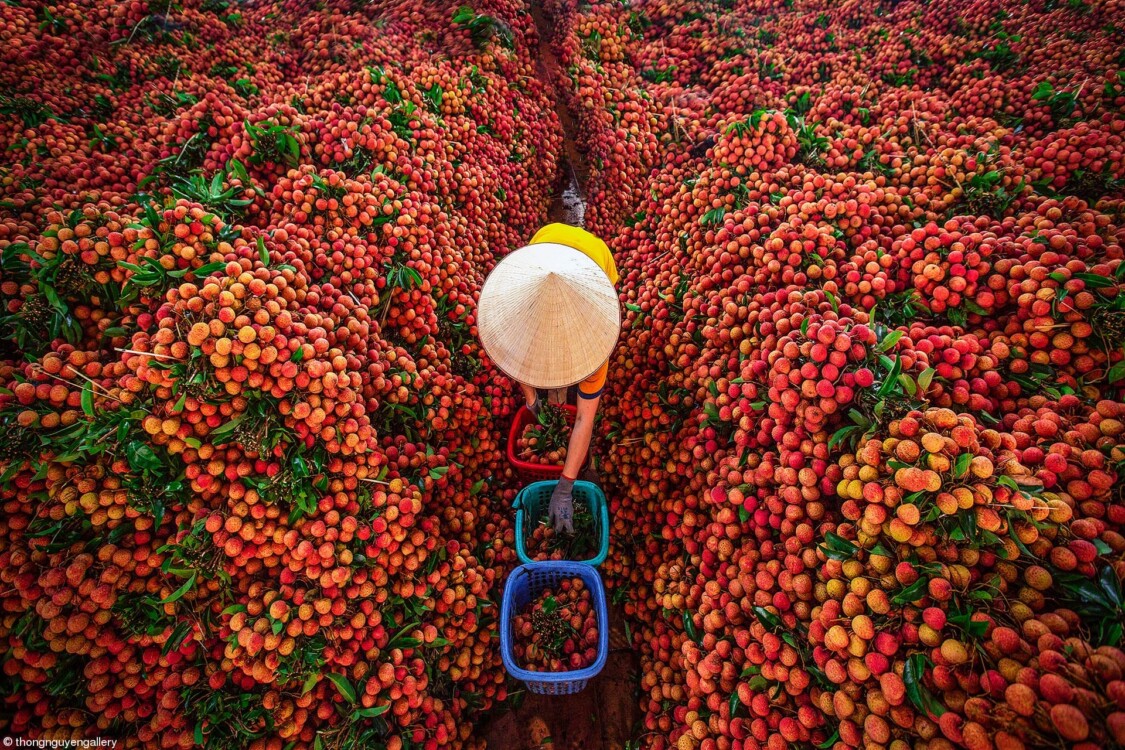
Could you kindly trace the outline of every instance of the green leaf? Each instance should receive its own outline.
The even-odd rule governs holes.
[[[161,649],[161,654],[166,655],[172,651],[181,647],[191,633],[191,625],[185,621],[179,621],[176,625]]]
[[[196,582],[197,575],[194,571],[184,584],[166,599],[160,601],[159,604],[168,604],[176,602],[189,592]]]
[[[257,239],[257,248],[262,264],[268,267],[270,261],[270,257],[263,238],[260,235]]]
[[[988,627],[988,622],[981,620],[973,620],[971,612],[958,612],[949,616],[949,622],[964,631],[973,639],[980,639],[985,633]]]
[[[320,673],[313,673],[307,677],[302,686],[301,695],[307,694],[316,684],[320,676]]]
[[[926,669],[930,664],[929,660],[924,654],[916,653],[908,657],[904,666],[903,679],[905,685],[907,696],[917,708],[927,714],[939,716],[945,713],[945,709],[923,683],[924,674]]]
[[[181,413],[185,407],[186,403],[187,394],[185,391],[179,398],[172,408],[172,413]]]
[[[917,383],[919,391],[924,394],[928,389],[937,371],[932,367],[928,367],[920,373],[917,380]]]
[[[298,363],[302,361],[304,357],[304,350],[303,345],[297,348],[291,355],[290,360],[294,363]]]
[[[756,605],[752,609],[753,614],[766,628],[772,631],[776,631],[783,628],[784,624],[780,617],[761,606]]]
[[[356,693],[354,688],[346,677],[338,673],[327,673],[327,678],[332,681],[339,691],[342,696],[350,703],[354,703],[356,699]]]
[[[825,542],[818,547],[828,558],[839,561],[845,561],[853,558],[860,548],[853,543],[834,533],[828,532],[825,536]]]
[[[159,471],[162,467],[161,460],[150,446],[140,441],[135,440],[128,443],[125,447],[125,454],[131,468],[136,471]]]
[[[736,716],[738,709],[741,705],[737,690],[731,692],[731,695],[729,701],[729,716],[732,718]]]
[[[58,295],[55,289],[51,285],[41,284],[39,289],[55,309],[64,314],[68,312],[68,308]]]
[[[759,674],[752,677],[747,684],[750,689],[756,691],[764,691],[770,684],[766,678]]]
[[[1107,372],[1106,378],[1108,383],[1115,383],[1125,379],[1125,360],[1122,360],[1113,365]]]
[[[1104,596],[1103,602],[1108,602],[1115,610],[1119,610],[1122,606],[1122,593],[1120,587],[1120,583],[1112,566],[1105,566],[1101,570],[1097,580],[1099,586]]]
[[[1017,492],[1020,491],[1019,485],[1010,476],[1002,475],[997,478],[997,483],[1010,489]]]
[[[897,604],[908,604],[921,598],[926,594],[928,586],[928,582],[925,578],[921,578],[898,592],[891,600]]]
[[[890,551],[880,543],[877,544],[869,550],[869,554],[875,556],[888,557],[892,556]]]
[[[247,187],[251,185],[251,180],[245,166],[241,161],[236,158],[231,158],[227,164],[227,169]]]
[[[293,135],[286,133],[282,139],[288,152],[288,161],[290,161],[290,166],[296,166],[300,160],[300,144]]]
[[[214,440],[218,438],[223,438],[232,433],[246,417],[246,413],[239,415],[230,421],[212,430],[210,437]]]
[[[353,712],[353,716],[357,718],[375,718],[380,716],[387,712],[391,706],[390,704],[379,705],[367,708],[358,709]]]
[[[196,279],[201,279],[217,271],[225,269],[227,265],[225,261],[218,261],[220,262],[209,263],[192,270],[191,272]]]
[[[685,631],[691,640],[697,643],[701,642],[699,634],[695,627],[693,620],[687,612],[685,610],[681,613]]]
[[[854,408],[850,408],[848,412],[849,417],[850,417],[855,425],[864,429],[871,427],[871,422],[869,418],[861,412]]]
[[[1094,289],[1114,288],[1119,285],[1115,280],[1092,273],[1081,272],[1074,274],[1074,278],[1082,280],[1087,287]]]
[[[857,425],[847,425],[837,430],[830,438],[828,442],[828,447],[830,450],[845,439],[850,435],[861,428]]]
[[[964,453],[957,456],[954,467],[954,475],[958,478],[963,477],[968,472],[973,455],[968,453]]]
[[[876,351],[883,353],[887,352],[890,349],[901,339],[904,334],[904,332],[900,330],[896,330],[885,337],[876,347]]]
[[[703,226],[714,226],[722,223],[727,213],[726,208],[720,207],[706,212],[701,218],[699,223]]]
[[[840,736],[839,729],[836,729],[831,736],[828,737],[824,742],[817,745],[818,750],[827,750],[835,745],[838,740],[839,742]]]
[[[431,111],[435,114],[440,114],[443,98],[443,91],[441,85],[435,83],[431,88],[424,92],[424,96]]]
[[[896,357],[893,362],[889,375],[877,391],[877,397],[884,398],[894,394],[896,389],[896,385],[900,385],[898,377],[901,372],[902,363],[900,357]]]
[[[92,386],[90,382],[86,382],[83,387],[81,397],[81,407],[86,416],[93,418],[95,415],[94,396]]]

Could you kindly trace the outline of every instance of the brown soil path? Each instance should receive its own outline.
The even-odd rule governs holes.
[[[611,607],[610,618],[611,622],[610,651],[605,668],[582,692],[573,695],[547,696],[527,693],[518,709],[495,716],[485,729],[484,734],[489,750],[623,750],[628,740],[635,735],[634,731],[640,718],[637,690],[639,669],[637,656],[626,641],[623,619],[619,610]]]
[[[539,78],[547,85],[549,92],[553,92],[556,109],[564,135],[564,145],[560,160],[560,178],[548,217],[550,221],[582,226],[586,203],[585,185],[588,174],[585,158],[577,143],[577,125],[568,108],[562,93],[569,84],[569,80],[549,45],[554,31],[552,23],[539,3],[531,2],[531,12],[536,25],[539,41],[537,64]]]
[[[526,693],[518,709],[495,715],[484,728],[483,734],[491,750],[623,750],[641,719],[638,696],[639,659],[628,643],[622,611],[610,606],[610,652],[604,669],[581,693],[564,696],[545,696]],[[537,2],[530,5],[539,36],[538,75],[554,92],[558,115],[564,131],[565,145],[561,156],[560,183],[549,211],[549,220],[582,226],[585,209],[586,162],[576,140],[577,126],[560,92],[570,83],[550,48],[552,29],[549,19]]]

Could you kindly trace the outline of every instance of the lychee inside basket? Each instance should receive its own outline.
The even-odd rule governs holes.
[[[516,549],[518,558],[524,563],[548,559],[570,560],[596,566],[601,564],[608,554],[609,538],[608,507],[604,493],[594,484],[583,481],[576,481],[573,488],[575,537],[568,539],[566,535],[557,534],[545,524],[548,517],[551,496],[557,484],[557,480],[535,482],[521,490],[514,503],[516,510]],[[573,554],[549,557],[550,548]]]

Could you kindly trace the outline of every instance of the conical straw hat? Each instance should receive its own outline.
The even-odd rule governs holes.
[[[516,250],[501,260],[486,279],[479,299],[477,321],[479,335],[486,352],[498,368],[513,379],[536,388],[558,388],[578,383],[595,372],[611,356],[620,328],[620,313],[616,291],[603,269],[581,251],[561,244],[541,243]]]

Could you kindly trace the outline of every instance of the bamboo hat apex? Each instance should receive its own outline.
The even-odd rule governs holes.
[[[477,324],[482,346],[498,368],[513,379],[536,388],[550,389],[573,385],[590,376],[608,360],[616,343],[620,327],[620,313],[616,291],[603,269],[582,251],[555,243],[538,243],[514,251],[502,259],[485,280],[478,305]]]

